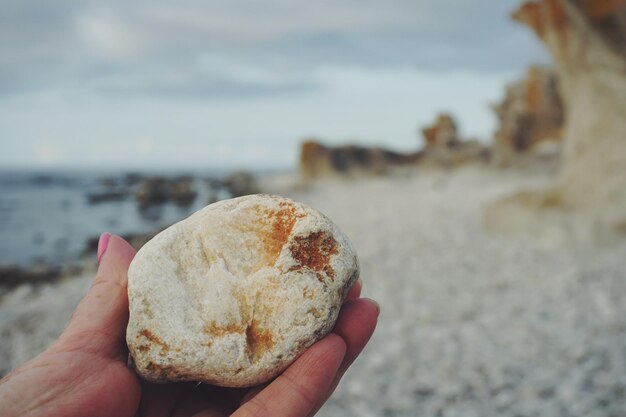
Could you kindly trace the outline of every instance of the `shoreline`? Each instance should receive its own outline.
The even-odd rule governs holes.
[[[626,308],[622,296],[626,291],[623,260],[626,256],[626,242],[608,247],[579,248],[549,247],[537,242],[511,239],[486,234],[481,223],[482,211],[490,203],[521,188],[541,188],[551,181],[550,177],[469,167],[456,171],[431,171],[404,177],[376,177],[357,181],[325,180],[301,187],[278,189],[284,180],[273,179],[274,191],[316,207],[334,221],[351,239],[360,257],[363,296],[377,300],[381,306],[379,325],[372,339],[319,415],[323,417],[346,417],[438,415],[469,415],[513,417],[520,415],[618,415],[626,406],[626,361]],[[90,286],[95,268],[95,255],[91,268],[74,277],[36,286],[22,285],[8,292],[0,302],[0,370],[5,372],[45,349],[61,333],[74,308]]]
[[[416,177],[433,175],[442,177],[460,175],[465,171],[476,171],[497,172],[502,175],[515,177],[521,174],[545,179],[549,174],[543,171],[527,173],[527,169],[502,171],[490,166],[478,165],[470,165],[465,167],[448,170],[443,168],[426,168],[398,169],[384,175],[377,175],[329,176],[311,181],[303,180],[297,170],[268,170],[254,174],[252,185],[244,184],[243,194],[255,192],[288,196],[299,196],[307,193],[316,188],[337,185],[350,185],[380,181],[409,181]],[[43,260],[32,260],[27,263],[0,263],[0,294],[22,283],[40,283],[56,281],[79,274],[84,268],[85,263],[91,263],[96,251],[100,231],[85,238],[80,250],[59,262],[47,262]],[[152,229],[141,232],[128,230],[116,233],[128,241],[137,249],[161,230],[205,207],[199,206],[193,211],[189,211],[182,217],[165,224],[155,224]],[[194,177],[196,182],[207,183],[210,188],[223,189],[227,178],[238,171],[216,178]],[[153,178],[144,174],[130,172],[118,174],[116,182],[121,182],[130,175],[139,175],[138,181]],[[94,178],[100,183],[111,181],[112,177],[99,175]],[[132,200],[136,199],[134,192],[128,191],[124,198]],[[222,198],[208,200],[206,204],[230,197],[222,194]],[[29,170],[28,175],[37,176],[37,172]],[[179,173],[172,177],[157,177],[170,178],[182,178]],[[83,189],[84,194],[89,195],[89,189]],[[154,206],[159,207],[163,202],[156,202]],[[117,191],[117,185],[113,185],[113,191]],[[113,196],[111,201],[115,202],[117,197]],[[104,206],[109,201],[105,199]],[[94,205],[101,206],[100,202]]]

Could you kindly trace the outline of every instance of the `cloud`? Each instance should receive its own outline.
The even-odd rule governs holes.
[[[517,5],[517,0],[476,0],[463,2],[456,0],[343,0],[316,2],[301,0],[267,0],[262,2],[202,0],[184,0],[166,3],[143,0],[132,2],[117,0],[106,2],[63,0],[0,0],[0,46],[4,52],[0,57],[0,94],[13,94],[49,88],[82,89],[96,93],[178,98],[247,97],[287,94],[305,94],[324,87],[315,77],[316,71],[325,67],[413,67],[420,70],[495,72],[509,71],[526,65],[529,59],[546,59],[540,47],[524,29],[515,27],[508,19],[509,11]],[[254,79],[240,76],[251,68],[263,75]],[[206,60],[224,64],[220,68],[206,66]]]
[[[79,16],[76,20],[76,31],[80,40],[84,43],[85,47],[100,59],[114,61],[129,59],[141,52],[144,46],[139,31],[130,24],[130,22],[126,22],[117,14],[107,11],[103,11],[96,13],[90,13]]]

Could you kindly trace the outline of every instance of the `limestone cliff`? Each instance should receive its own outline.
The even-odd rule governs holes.
[[[610,236],[622,236],[626,234],[626,0],[537,0],[524,3],[515,14],[514,18],[530,26],[547,46],[553,56],[565,112],[563,162],[559,180],[554,189],[544,194],[548,196],[558,195],[563,215],[570,216],[575,212],[578,220],[570,222],[578,231],[576,236],[585,241],[584,235],[590,235],[592,240],[605,240]],[[510,222],[510,218],[503,211],[493,208],[487,212],[488,224],[502,223]],[[512,198],[502,203],[510,208],[527,200]],[[579,233],[584,224],[590,233]],[[540,213],[534,217],[539,221],[545,217]]]
[[[553,56],[558,73],[565,106],[565,135],[562,183],[565,198],[572,204],[612,211],[611,215],[626,214],[626,0],[545,0],[525,3],[515,14],[515,18],[531,26],[549,48]]]

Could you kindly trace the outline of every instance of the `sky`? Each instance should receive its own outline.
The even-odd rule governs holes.
[[[497,122],[489,106],[503,97],[505,84],[519,78],[530,64],[549,62],[545,51],[529,30],[509,20],[519,0],[323,0],[315,2],[299,0],[171,0],[101,1],[79,0],[0,0],[0,167],[53,168],[286,168],[296,165],[299,142],[312,137],[329,144],[358,143],[408,151],[422,146],[417,130],[430,123],[440,111],[451,112],[457,118],[464,137],[490,141]]]

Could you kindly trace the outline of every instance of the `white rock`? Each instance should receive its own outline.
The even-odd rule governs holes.
[[[231,387],[254,386],[275,377],[309,347],[332,329],[348,290],[358,276],[359,268],[355,251],[348,239],[327,217],[307,206],[285,198],[263,195],[255,195],[215,203],[158,234],[138,252],[129,269],[128,289],[130,308],[127,343],[137,371],[143,378],[153,382],[196,381]]]

